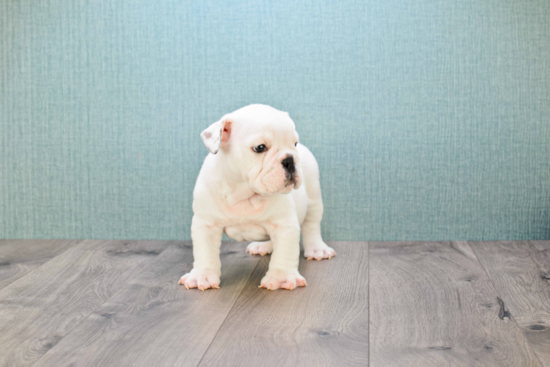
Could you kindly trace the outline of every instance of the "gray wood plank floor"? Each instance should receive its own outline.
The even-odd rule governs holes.
[[[0,290],[8,285],[67,249],[71,246],[77,244],[82,241],[50,240],[43,240],[39,241],[33,240],[0,240]]]
[[[168,243],[162,242],[94,241],[83,241],[15,281],[0,291],[0,365],[15,366],[30,366],[52,348],[95,310],[116,293],[131,279],[140,272],[139,264],[159,254]]]
[[[467,243],[370,243],[370,298],[370,311],[371,319],[370,336],[371,366],[536,366],[540,365],[527,341],[517,326],[506,314],[502,313],[498,293]]]
[[[240,361],[246,361],[246,366],[366,366],[368,361],[368,252],[365,245],[360,243],[333,243],[331,245],[339,255],[329,261],[308,261],[301,259],[300,272],[308,282],[308,286],[289,292],[280,292],[258,289],[258,285],[267,270],[268,264],[267,258],[263,259],[251,278],[202,361],[201,366],[227,366],[228,361],[234,361],[235,366]]]
[[[178,279],[185,273],[191,270],[193,261],[190,244],[172,246],[141,269],[141,273],[137,275],[119,292],[91,315],[69,335],[39,361],[35,366],[76,366],[80,365],[93,366],[196,366],[204,354],[242,290],[260,259],[246,255],[246,243],[227,243],[222,248],[221,255],[223,272],[220,290],[200,292],[191,290],[187,291],[181,286],[177,286]]]
[[[550,241],[512,242],[403,242],[389,243],[339,242],[331,243],[339,255],[329,261],[300,261],[300,269],[309,286],[291,291],[257,289],[268,265],[269,258],[245,254],[246,243],[227,242],[222,245],[222,281],[220,290],[188,290],[177,284],[179,277],[192,268],[192,247],[189,241],[88,241],[4,240],[0,243],[0,366],[368,366],[550,366]]]
[[[513,318],[518,324],[542,363],[546,366],[550,366],[550,242],[534,241],[530,242],[488,242],[473,244],[473,249],[481,263],[491,278],[502,299],[508,307]]]

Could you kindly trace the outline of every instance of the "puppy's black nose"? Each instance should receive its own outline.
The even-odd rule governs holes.
[[[287,158],[286,158],[281,162],[286,171],[291,174],[294,173],[295,169],[294,161],[293,157],[289,157]]]

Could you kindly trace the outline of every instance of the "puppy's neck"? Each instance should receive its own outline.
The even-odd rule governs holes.
[[[223,173],[219,176],[222,189],[220,193],[222,197],[230,207],[241,201],[250,199],[257,195],[252,189],[249,184],[242,176],[240,169],[232,165],[222,152],[220,152],[218,163],[218,168]]]
[[[224,198],[229,206],[233,206],[242,201],[246,200],[250,200],[256,196],[258,196],[250,187],[247,183],[241,183],[228,192],[227,195],[224,195]]]

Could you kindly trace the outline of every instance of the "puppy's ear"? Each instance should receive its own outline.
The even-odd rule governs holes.
[[[221,145],[229,140],[231,133],[231,126],[232,124],[230,120],[224,118],[212,124],[200,134],[201,138],[206,146],[210,153],[215,154],[218,152],[221,147]]]

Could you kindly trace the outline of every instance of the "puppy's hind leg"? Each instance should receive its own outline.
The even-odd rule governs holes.
[[[263,256],[269,254],[271,254],[273,250],[272,242],[270,241],[266,241],[264,242],[253,242],[248,245],[246,251],[247,252],[253,255],[259,255]]]
[[[304,256],[307,260],[316,259],[314,260],[330,259],[336,255],[336,252],[324,242],[321,236],[321,229],[320,225],[323,214],[323,205],[320,186],[318,181],[308,182],[307,190],[308,198],[308,207],[306,216],[301,226],[304,250]]]

